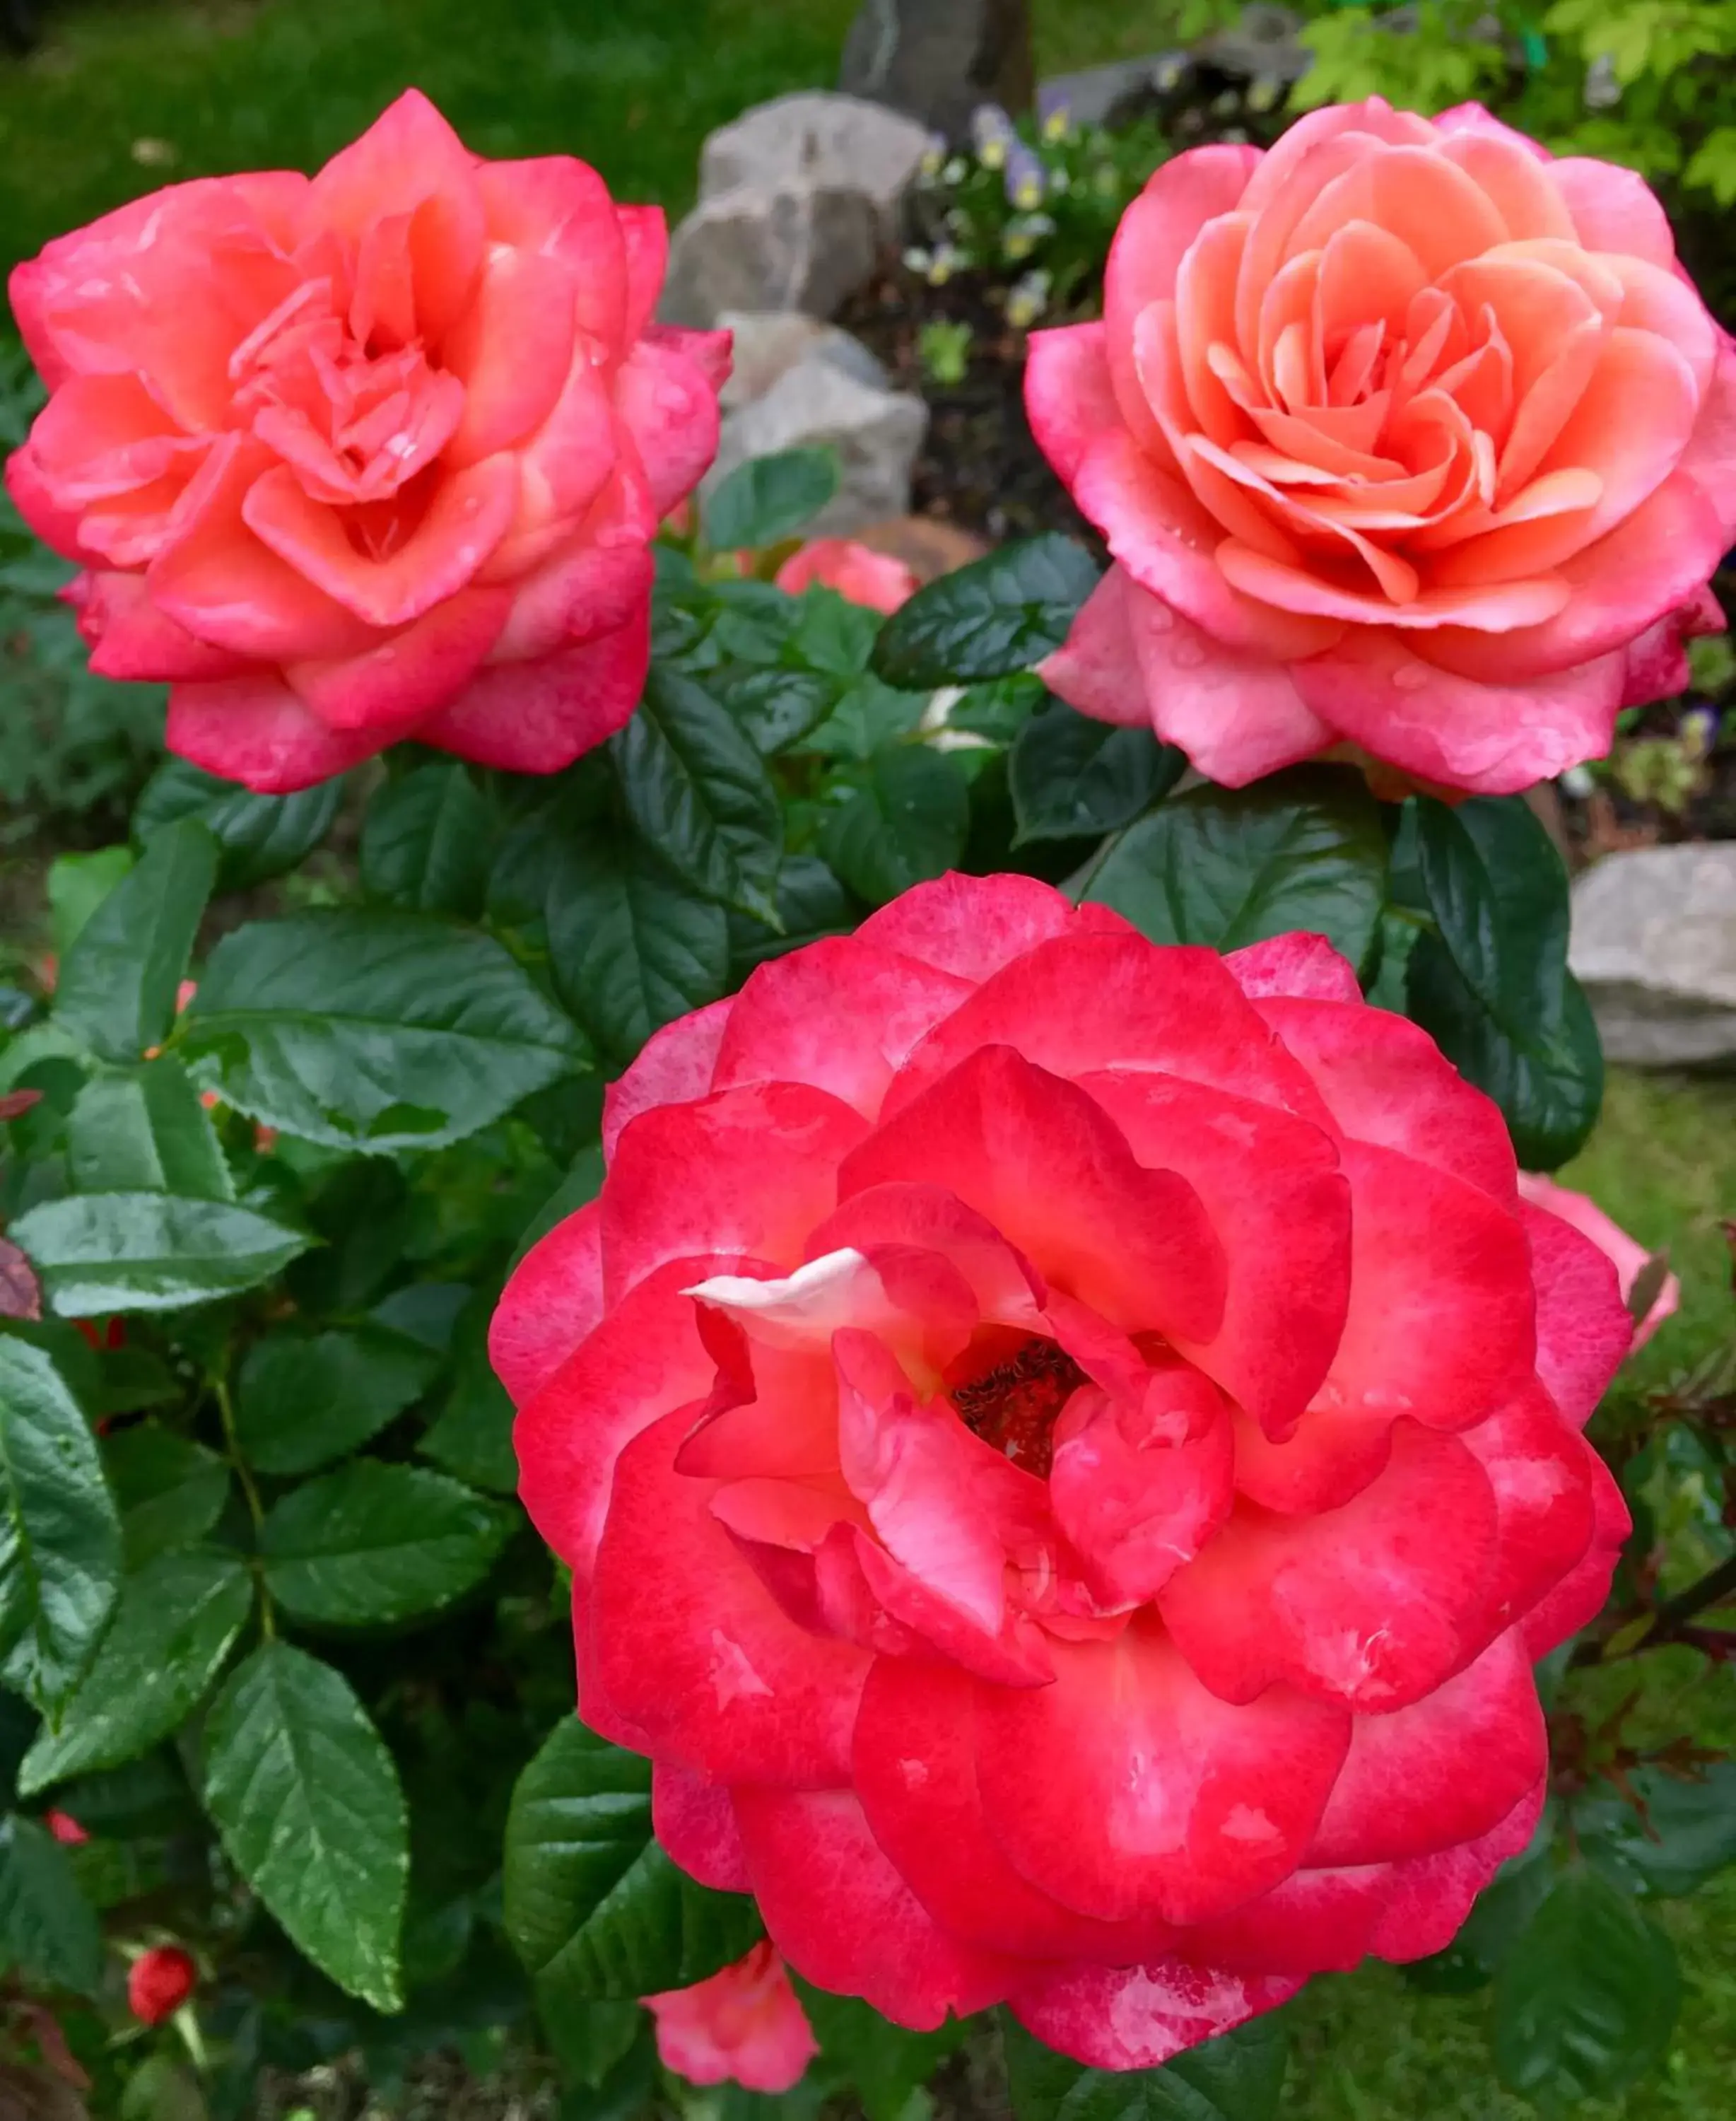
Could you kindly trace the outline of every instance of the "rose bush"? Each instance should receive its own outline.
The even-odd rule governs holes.
[[[433,106],[413,90],[314,177],[280,171],[170,186],[56,241],[12,275],[12,306],[51,397],[7,468],[7,487],[30,527],[82,569],[71,593],[98,673],[170,683],[170,748],[214,773],[274,792],[309,786],[407,737],[494,766],[538,773],[560,768],[621,727],[640,698],[648,666],[652,540],[661,517],[691,490],[714,454],[728,336],[653,326],[667,249],[661,210],[615,205],[598,174],[571,156],[488,163],[469,154]]]
[[[702,2086],[733,2081],[752,2091],[774,2094],[787,2091],[800,2079],[819,2047],[777,1951],[768,1943],[761,1943],[740,1960],[698,1984],[642,1998],[655,2020],[658,2053],[665,2067]]]
[[[1682,688],[1685,636],[1722,625],[1706,585],[1736,530],[1736,352],[1681,273],[1663,208],[1632,172],[1584,157],[1557,160],[1472,105],[1428,121],[1375,100],[1304,115],[1268,153],[1222,145],[1183,154],[1161,168],[1123,221],[1108,267],[1104,320],[1033,338],[1026,397],[1034,432],[1117,562],[1045,674],[1063,698],[1106,721],[1150,724],[1214,780],[1235,785],[1346,743],[1423,781],[1483,792],[1515,791],[1608,750],[1617,711]]]
[[[951,878],[911,891],[858,930],[759,968],[738,995],[664,1029],[608,1095],[603,1192],[533,1249],[509,1284],[491,1331],[492,1360],[516,1401],[523,1500],[575,1578],[581,1714],[595,1731],[653,1758],[658,1838],[696,1879],[755,1893],[774,1942],[801,1974],[919,2028],[1002,1999],[1046,2043],[1098,2067],[1146,2067],[1285,1998],[1312,1972],[1442,1949],[1498,1865],[1528,1843],[1541,1807],[1547,1748],[1530,1665],[1600,1608],[1628,1519],[1617,1489],[1579,1431],[1631,1337],[1609,1261],[1568,1224],[1524,1202],[1501,1117],[1411,1024],[1364,1005],[1351,968],[1319,938],[1288,935],[1230,956],[1153,947],[1119,918],[1026,879]]]

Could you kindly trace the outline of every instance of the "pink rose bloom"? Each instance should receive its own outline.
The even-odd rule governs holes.
[[[1682,638],[1723,624],[1706,584],[1736,532],[1736,346],[1712,320],[1678,264],[1663,207],[1633,172],[1586,158],[1557,159],[1471,105],[1428,121],[1375,100],[1305,114],[1269,150],[1212,145],[1161,166],[1124,218],[1108,263],[1104,320],[1033,337],[1026,395],[1036,436],[1116,561],[1044,674],[1053,689],[1087,715],[1155,730],[1213,780],[1233,786],[1345,744],[1427,783],[1491,794],[1515,791],[1608,751],[1617,711],[1679,691],[1687,678]]]
[[[596,172],[569,156],[491,163],[469,154],[431,104],[412,90],[314,177],[280,171],[170,186],[54,242],[12,275],[11,304],[51,398],[6,471],[8,491],[33,529],[85,569],[70,590],[95,670],[106,677],[170,681],[169,746],[205,769],[267,792],[307,786],[405,737],[518,771],[554,771],[620,728],[639,701],[648,664],[652,538],[662,516],[691,489],[714,454],[728,334],[665,331],[649,324],[665,269],[666,233],[659,209],[616,207]]]
[[[1522,1198],[1502,1117],[1413,1024],[1364,1003],[1352,970],[1321,938],[1292,935],[1230,955],[1150,944],[1117,916],[1019,876],[923,884],[862,925],[756,968],[738,994],[660,1030],[607,1098],[602,1193],[533,1247],[507,1284],[490,1333],[492,1361],[514,1397],[524,1503],[574,1576],[580,1712],[592,1729],[650,1758],[657,1839],[697,1879],[756,1895],[772,1942],[803,1978],[924,2029],[1003,2001],[1045,2042],[1097,2067],[1146,2068],[1287,1998],[1312,1974],[1442,1949],[1501,1862],[1529,1839],[1543,1798],[1548,1747],[1532,1664],[1600,1610],[1628,1519],[1612,1475],[1580,1432],[1632,1336],[1611,1263],[1592,1242]]]
[[[1535,1206],[1560,1218],[1599,1247],[1615,1266],[1622,1300],[1627,1302],[1639,1278],[1653,1256],[1608,1216],[1589,1196],[1561,1186],[1546,1175],[1520,1172],[1518,1182],[1520,1195]],[[1643,1319],[1636,1325],[1633,1349],[1643,1345],[1680,1306],[1680,1284],[1673,1273],[1666,1277]]]
[[[757,1945],[741,1960],[696,1985],[641,1998],[654,2016],[659,2055],[666,2067],[698,2086],[736,2081],[750,2091],[780,2094],[796,2085],[819,2048],[778,1952],[768,1941]]]
[[[824,538],[810,541],[784,562],[775,577],[776,587],[796,595],[817,585],[831,588],[853,603],[886,613],[896,610],[915,593],[920,584],[905,562],[848,538]]]

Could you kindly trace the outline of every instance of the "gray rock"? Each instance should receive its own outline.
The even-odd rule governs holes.
[[[668,275],[659,314],[666,323],[710,325],[723,311],[797,310],[826,317],[872,277],[883,248],[896,238],[903,198],[928,147],[928,135],[915,122],[872,104],[840,96],[816,93],[787,96],[757,107],[710,137],[702,152],[700,203],[672,236]]]
[[[717,460],[705,484],[707,492],[742,463],[794,448],[830,445],[838,450],[844,472],[840,491],[812,527],[812,534],[845,534],[909,510],[911,471],[926,432],[929,410],[921,398],[871,385],[839,366],[823,352],[812,352],[784,371],[763,396],[725,416]]]
[[[846,39],[839,84],[845,91],[887,104],[956,139],[968,133],[972,111],[983,104],[994,104],[1015,114],[1031,107],[1035,87],[1029,0],[863,0]]]
[[[1586,988],[1608,1058],[1640,1066],[1687,1066],[1736,1064],[1736,844],[1715,842],[1635,850],[1608,854],[1574,885],[1571,967]]]
[[[1191,63],[1186,52],[1175,51],[1105,64],[1045,81],[1038,88],[1037,104],[1040,114],[1045,119],[1063,109],[1074,126],[1082,128],[1122,127],[1161,107]]]
[[[720,396],[726,413],[763,397],[789,368],[809,357],[825,359],[873,389],[889,387],[887,371],[866,346],[845,331],[798,312],[722,312],[717,324],[733,333],[733,371]]]

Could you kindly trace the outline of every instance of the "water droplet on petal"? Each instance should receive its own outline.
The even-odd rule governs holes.
[[[1207,661],[1207,650],[1197,639],[1184,636],[1175,641],[1171,650],[1171,660],[1176,668],[1189,669],[1198,668]]]
[[[1147,608],[1146,618],[1146,622],[1149,631],[1154,633],[1167,632],[1174,627],[1174,613],[1168,605],[1154,599]]]
[[[1413,660],[1399,665],[1394,674],[1393,682],[1395,688],[1403,692],[1413,692],[1423,688],[1431,681],[1429,667],[1419,661]]]

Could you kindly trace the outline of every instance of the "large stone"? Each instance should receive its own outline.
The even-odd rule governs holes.
[[[763,397],[725,416],[716,464],[705,482],[707,492],[742,463],[794,448],[830,445],[838,450],[843,473],[840,492],[812,526],[812,534],[844,534],[909,511],[912,469],[926,431],[929,409],[919,397],[869,385],[821,353],[810,355],[784,371]]]
[[[1640,849],[1608,854],[1574,885],[1571,966],[1585,988],[1609,1059],[1640,1066],[1687,1066],[1736,1064],[1736,844],[1715,842]]]
[[[1035,88],[1029,0],[863,0],[846,39],[839,84],[845,92],[883,102],[956,139],[968,132],[972,112],[981,105],[993,104],[1016,114],[1030,108]]]
[[[798,310],[826,318],[872,277],[884,249],[897,238],[902,201],[929,144],[924,128],[889,110],[849,97],[816,92],[789,96],[755,108],[710,137],[701,153],[700,203],[674,231],[660,315],[668,323],[709,326],[724,311]]]
[[[730,331],[733,341],[733,374],[719,395],[724,411],[728,413],[763,397],[789,370],[808,357],[823,358],[872,388],[888,388],[888,377],[883,366],[863,343],[842,329],[798,312],[722,312],[718,315],[718,325]]]
[[[1299,40],[1303,19],[1291,9],[1268,0],[1250,0],[1234,27],[1207,35],[1192,48],[1196,63],[1238,80],[1264,81],[1287,86],[1301,78],[1311,63],[1311,54]]]

